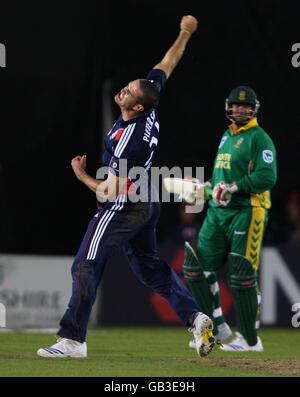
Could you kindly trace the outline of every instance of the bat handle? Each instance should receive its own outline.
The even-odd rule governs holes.
[[[213,189],[208,187],[204,187],[204,195],[210,199],[212,198],[212,195]],[[228,200],[232,199],[231,198],[231,194],[229,193],[224,197]]]
[[[212,198],[212,190],[213,192],[212,188],[208,187],[204,187],[204,195],[210,199]]]

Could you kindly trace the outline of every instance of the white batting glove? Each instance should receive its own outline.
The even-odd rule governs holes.
[[[226,207],[229,203],[231,200],[231,195],[239,190],[235,182],[229,183],[231,184],[226,184],[222,181],[215,185],[215,186],[213,190],[213,201],[218,205]]]

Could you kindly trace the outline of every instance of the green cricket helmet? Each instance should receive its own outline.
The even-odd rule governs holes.
[[[256,117],[260,104],[257,99],[255,91],[251,88],[246,86],[237,86],[231,91],[228,97],[225,102],[225,110],[226,116],[230,121],[239,125],[244,125],[248,123],[253,117]],[[237,123],[232,114],[232,104],[241,104],[252,105],[253,109],[250,115],[245,121]]]

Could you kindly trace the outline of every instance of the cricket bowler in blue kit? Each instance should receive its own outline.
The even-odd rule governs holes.
[[[38,349],[38,355],[45,357],[87,357],[86,335],[89,317],[107,260],[120,248],[125,252],[132,270],[144,285],[152,289],[165,298],[182,321],[194,334],[197,346],[197,352],[201,357],[210,354],[215,342],[212,332],[213,324],[210,318],[201,312],[190,292],[171,268],[157,256],[156,241],[156,227],[159,217],[159,202],[153,199],[153,188],[151,184],[149,172],[159,137],[158,104],[160,91],[177,64],[182,57],[191,34],[197,29],[198,20],[189,15],[181,18],[179,35],[162,60],[151,70],[146,79],[139,79],[129,82],[114,98],[122,113],[106,137],[102,165],[108,167],[108,177],[102,180],[93,178],[85,172],[86,164],[86,156],[76,156],[72,161],[72,167],[77,178],[98,195],[98,212],[90,222],[72,267],[72,295],[67,309],[60,322],[59,339],[56,344],[48,348]],[[139,180],[145,181],[144,185],[135,184],[137,178],[129,177],[130,171],[137,169],[142,170]],[[132,199],[138,196],[138,201]]]

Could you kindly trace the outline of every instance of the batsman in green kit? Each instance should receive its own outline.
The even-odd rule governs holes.
[[[232,331],[224,319],[221,307],[219,288],[216,273],[226,262],[229,266],[228,283],[233,297],[238,329],[233,341],[220,347],[224,351],[263,351],[263,346],[258,334],[259,325],[260,295],[257,279],[261,249],[265,230],[268,220],[268,212],[271,206],[270,191],[277,179],[276,152],[272,139],[258,124],[256,116],[260,105],[253,90],[245,86],[240,86],[233,89],[225,103],[226,115],[232,123],[221,138],[214,164],[213,175],[205,185],[214,189],[205,220],[200,231],[196,254],[188,243],[185,244],[185,260],[183,266],[184,275],[189,287],[201,310],[214,320],[214,332],[218,341],[223,342],[232,336]],[[194,347],[192,340],[189,347]]]

